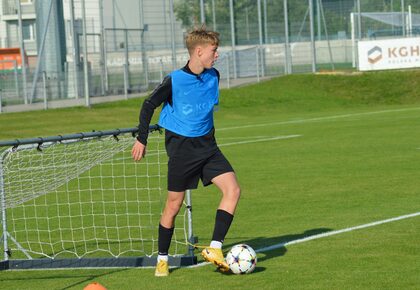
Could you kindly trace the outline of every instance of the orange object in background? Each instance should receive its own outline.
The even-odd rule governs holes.
[[[14,70],[15,66],[15,62],[16,63],[17,69],[21,70],[22,68],[22,62],[20,48],[0,48],[0,71]],[[25,53],[25,58],[26,64],[28,63],[28,59],[26,54]]]
[[[94,282],[89,284],[83,289],[86,290],[107,290],[104,286],[97,282]]]

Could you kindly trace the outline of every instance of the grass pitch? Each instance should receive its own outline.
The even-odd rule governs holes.
[[[247,243],[257,250],[269,246],[404,215],[420,212],[420,186],[418,169],[420,165],[420,71],[372,73],[352,76],[329,76],[303,75],[289,76],[250,86],[222,91],[220,111],[216,113],[216,135],[224,153],[234,166],[242,188],[243,194],[230,231],[225,242],[225,250],[237,243]],[[81,289],[90,282],[98,281],[109,289],[370,289],[417,289],[420,284],[420,216],[305,242],[259,253],[256,271],[249,275],[238,276],[220,274],[210,265],[194,268],[173,269],[169,278],[153,278],[153,269],[106,269],[35,271],[0,271],[1,289]],[[136,126],[141,100],[136,100],[98,105],[90,109],[78,108],[0,115],[0,139],[23,138]],[[193,192],[194,231],[203,245],[210,241],[215,212],[220,196],[216,189],[200,187]]]

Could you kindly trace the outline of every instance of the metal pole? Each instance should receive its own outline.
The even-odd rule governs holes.
[[[260,76],[259,69],[260,65],[259,60],[259,48],[260,47],[256,46],[256,70],[257,78],[257,82],[260,82]]]
[[[188,228],[188,241],[192,244],[196,243],[195,242],[193,234],[192,212],[192,210],[191,191],[192,190],[186,190],[186,207],[188,211],[187,210]],[[188,252],[190,256],[194,256],[194,247],[190,245],[189,244],[188,251]]]
[[[408,21],[407,25],[408,31],[408,36],[412,37],[412,14],[411,5],[408,5]]]
[[[7,230],[6,206],[6,200],[4,188],[4,180],[3,173],[4,175],[3,166],[3,160],[4,154],[0,155],[0,207],[2,215],[2,222],[3,244],[4,256],[4,260],[7,261],[9,260],[9,251],[8,247]],[[1,96],[0,99],[1,101]]]
[[[148,61],[146,53],[144,32],[145,34],[144,13],[143,0],[139,0],[139,23],[140,33],[141,49],[142,63],[143,67],[143,71],[145,78],[146,89],[148,89],[149,85],[148,65]],[[166,27],[165,30],[166,32]]]
[[[104,34],[105,34],[103,13],[104,9],[103,4],[103,0],[99,0],[100,12],[100,31],[99,38],[100,46],[100,54],[101,80],[101,90],[102,95],[105,95],[106,89],[106,85],[107,81],[106,80],[107,76],[105,68],[106,64],[105,59],[105,51]]]
[[[112,26],[113,30],[114,28],[113,33],[114,51],[117,51],[116,28],[116,20],[115,16],[116,12],[116,0],[112,0],[112,18],[113,28]]]
[[[125,41],[124,39],[125,45],[124,44],[125,52],[125,67],[124,71],[125,75],[125,80],[124,80],[126,88],[125,90],[126,98],[127,99],[128,88],[130,87],[130,83],[129,66],[129,59],[128,40],[128,30],[126,29],[124,29],[124,33]]]
[[[391,8],[392,22],[393,23],[391,28],[392,30],[392,35],[394,35],[394,25],[395,27],[394,22],[394,7],[393,0],[391,0],[390,4]]]
[[[258,0],[257,4],[258,6],[258,14],[259,32],[259,43],[260,47],[258,50],[261,55],[260,60],[261,58],[261,73],[263,77],[265,74],[265,72],[263,60],[263,51],[262,47],[263,43],[262,22],[261,4],[261,0]]]
[[[160,83],[163,79],[163,62],[161,58],[160,61]]]
[[[44,92],[43,96],[44,102],[44,110],[47,110],[48,109],[47,98],[47,87],[46,83],[47,79],[46,76],[46,72],[44,71],[42,72],[43,86]]]
[[[285,0],[283,1],[284,9],[284,16],[285,34],[285,54],[284,52],[285,58],[285,74],[289,74],[290,73],[289,60],[289,34],[288,15],[288,5],[287,0]]]
[[[405,10],[405,1],[403,0],[401,0],[401,6],[402,22],[402,28],[403,36],[406,36],[406,27]]]
[[[15,60],[13,60],[14,70],[15,86],[16,97],[17,96],[19,96],[19,85],[18,76],[17,61]]]
[[[38,76],[41,68],[42,57],[44,53],[45,42],[49,24],[53,4],[53,0],[51,0],[47,18],[46,23],[45,29],[44,29],[42,38],[40,48],[38,52],[38,57],[37,64],[34,75],[33,79],[31,92],[30,96],[30,100],[31,104],[36,91],[36,85],[38,80]]]
[[[171,38],[172,56],[172,64],[173,70],[175,70],[177,66],[176,61],[176,55],[175,36],[175,24],[174,9],[174,5],[173,0],[170,0],[170,12],[171,30]]]
[[[90,106],[89,91],[89,83],[88,66],[87,39],[86,18],[85,4],[85,0],[81,0],[82,6],[82,12],[83,32],[83,57],[84,77],[84,86],[85,100],[85,104],[88,108]]]
[[[358,22],[358,39],[359,41],[362,37],[361,28],[362,30],[361,23],[361,5],[360,0],[357,0],[357,6]]]
[[[205,13],[204,0],[200,0],[200,8],[201,20],[201,24],[205,24],[206,20],[205,19]]]
[[[321,41],[322,35],[321,21],[320,8],[320,4],[318,0],[316,1],[317,11],[317,27],[318,41]]]
[[[229,54],[226,54],[227,66],[227,88],[230,88],[230,61]]]
[[[267,4],[266,0],[263,1],[263,6],[264,22],[264,43],[267,43],[268,39],[268,35],[267,18]]]
[[[233,0],[229,0],[230,14],[231,33],[232,50],[233,58],[233,72],[235,80],[237,78],[236,61],[235,41],[235,28],[234,13],[233,8],[234,10],[233,4]]]
[[[26,66],[25,49],[23,37],[23,33],[22,14],[20,0],[16,0],[16,3],[18,11],[18,24],[19,26],[18,33],[20,45],[21,62],[22,80],[23,85],[24,103],[26,104],[28,103],[27,86],[27,77]]]
[[[216,19],[216,15],[215,4],[214,0],[212,0],[212,11],[213,27],[213,31],[217,31]]]
[[[351,26],[351,31],[352,49],[352,67],[355,68],[356,66],[356,52],[357,48],[356,44],[355,27],[355,17],[354,13],[352,13],[350,14]]]
[[[258,0],[257,3],[258,18],[259,30],[259,45],[261,46],[263,43],[262,26],[261,4],[261,0]]]
[[[74,30],[75,21],[74,20],[74,4],[73,0],[69,0],[70,21],[70,32],[72,39],[72,48],[73,64],[73,68],[74,86],[75,98],[78,99],[79,97],[79,78],[78,74],[79,62],[79,56],[77,55],[77,51],[76,46],[78,42],[77,41],[77,35]]]
[[[123,65],[124,71],[124,91],[125,99],[128,99],[128,65],[126,64]]]
[[[315,73],[316,71],[316,48],[315,44],[314,25],[314,13],[313,0],[309,0],[309,11],[310,31],[311,46],[312,58],[312,72]]]

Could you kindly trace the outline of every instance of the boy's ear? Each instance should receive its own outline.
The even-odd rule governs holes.
[[[202,48],[199,44],[195,49],[197,55],[200,56],[202,55]]]

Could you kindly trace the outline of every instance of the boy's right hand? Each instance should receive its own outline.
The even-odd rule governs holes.
[[[146,154],[146,146],[142,144],[142,143],[137,140],[136,140],[133,146],[132,151],[131,153],[134,160],[135,161],[140,161]]]

